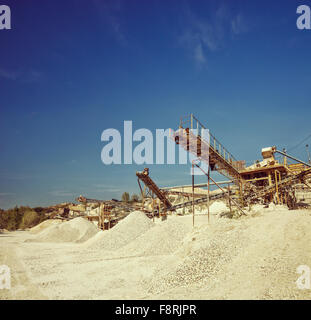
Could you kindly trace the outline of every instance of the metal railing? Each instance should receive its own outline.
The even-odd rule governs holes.
[[[233,167],[237,170],[239,170],[243,169],[243,165],[241,161],[237,161],[235,157],[219,142],[213,134],[209,131],[209,135],[210,139],[209,144],[210,148],[211,148],[227,162]],[[205,129],[210,130],[204,126],[193,114],[190,114],[190,115],[183,117],[180,118],[180,128],[184,128],[188,126],[191,130],[196,130],[198,136],[202,129]]]

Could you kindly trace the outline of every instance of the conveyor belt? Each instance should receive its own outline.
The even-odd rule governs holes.
[[[172,206],[170,210],[174,210],[189,206],[191,206],[194,202],[194,205],[202,203],[206,203],[207,201],[207,197],[203,197],[198,199],[197,199],[193,201],[189,201]],[[220,194],[210,195],[209,201],[214,200],[220,199],[226,196],[227,193],[218,193]]]
[[[271,193],[275,192],[277,186],[279,190],[284,188],[296,182],[303,180],[306,175],[311,174],[311,168],[309,169],[294,175],[292,175],[278,182],[269,186],[264,187],[262,190],[258,190],[255,194],[253,194],[246,198],[247,201],[251,201],[257,198],[261,198]]]
[[[136,172],[136,175],[138,178],[140,180],[152,191],[165,206],[167,209],[171,208],[172,205],[168,199],[165,195],[149,176],[149,172],[148,168],[146,168],[141,172]]]
[[[234,157],[219,142],[214,136],[209,133],[207,139],[201,138],[200,132],[196,132],[192,128],[187,127],[183,127],[183,123],[179,127],[179,129],[173,132],[171,136],[177,144],[183,147],[186,151],[190,152],[206,163],[210,166],[212,170],[215,170],[224,175],[232,179],[236,182],[243,180],[241,175],[239,172],[241,161],[236,161]],[[193,116],[190,118],[195,120],[197,123],[197,127],[205,130],[206,133],[207,129]],[[192,133],[194,132],[197,134]]]

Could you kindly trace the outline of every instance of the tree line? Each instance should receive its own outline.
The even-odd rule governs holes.
[[[140,197],[136,194],[134,193],[130,198],[130,194],[128,192],[124,192],[121,197],[122,201],[127,203],[132,202],[136,202],[140,201]]]
[[[27,206],[23,206],[17,207],[6,210],[0,209],[0,229],[5,229],[9,231],[14,231],[14,230],[30,228],[38,224],[47,219],[44,208],[41,207],[31,208]]]

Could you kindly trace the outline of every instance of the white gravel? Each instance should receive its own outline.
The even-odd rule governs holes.
[[[32,234],[37,234],[41,232],[47,228],[53,225],[56,225],[62,223],[63,221],[59,219],[48,219],[35,226],[28,231]]]
[[[175,217],[170,215],[167,221],[156,220],[155,224],[141,212],[134,212],[109,231],[100,232],[88,241],[88,245],[69,242],[65,243],[24,242],[25,238],[32,235],[26,231],[0,235],[0,260],[11,268],[12,276],[12,289],[8,292],[0,291],[0,299],[169,299],[310,299],[310,290],[299,290],[295,283],[299,275],[296,270],[299,265],[311,265],[310,245],[311,241],[311,210],[288,210],[281,206],[272,206],[268,208],[254,206],[253,211],[248,212],[248,216],[235,219],[222,218],[212,216],[208,225],[206,216],[200,215],[195,217],[195,226],[192,230],[192,216]],[[51,228],[48,228],[35,236],[40,236]]]
[[[137,211],[132,212],[115,226],[109,230],[104,231],[100,231],[97,235],[85,243],[85,246],[95,249],[100,249],[105,250],[114,251],[128,244],[135,239],[143,234],[148,230],[153,227],[154,227],[154,223],[143,212]]]
[[[69,221],[50,225],[47,228],[35,235],[31,238],[26,240],[26,242],[79,242],[77,243],[83,242],[94,236],[99,230],[93,223],[88,221],[83,218],[79,217]]]
[[[151,228],[135,239],[134,241],[130,242],[122,248],[122,250],[118,251],[118,255],[146,256],[165,255],[170,254],[174,252],[182,245],[182,241],[187,234],[192,231],[192,225],[188,218],[172,216],[165,221],[159,221]]]

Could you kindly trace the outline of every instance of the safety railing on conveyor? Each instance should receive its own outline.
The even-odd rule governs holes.
[[[236,178],[239,177],[239,171],[245,168],[245,161],[237,161],[233,155],[217,140],[213,134],[209,130],[209,145],[211,156],[214,154],[217,162],[219,163],[219,167],[215,169],[223,174],[227,176]],[[192,114],[185,117],[181,117],[180,120],[179,129],[183,129],[190,128],[200,139],[200,133],[203,129],[207,130],[207,128]]]
[[[209,131],[210,141],[210,147],[212,148],[225,160],[238,170],[240,169],[236,163],[239,163],[231,153],[217,140],[213,134]],[[188,127],[193,130],[196,129],[198,135],[200,131],[201,133],[201,129],[208,129],[192,114],[189,115],[184,117],[180,117],[180,128],[186,128],[185,124],[190,126]]]

